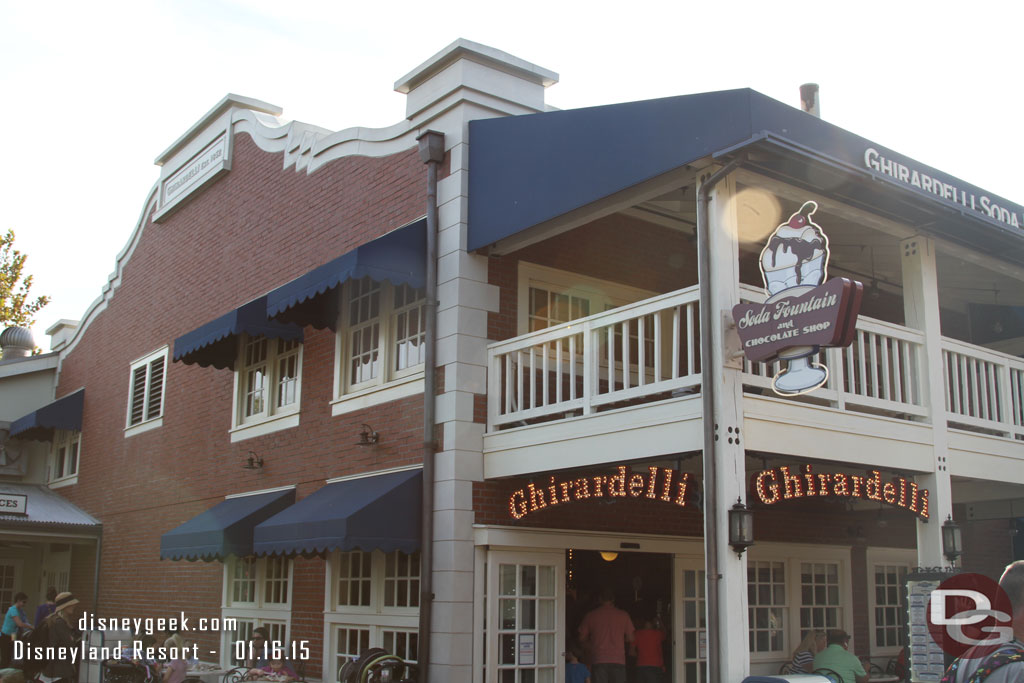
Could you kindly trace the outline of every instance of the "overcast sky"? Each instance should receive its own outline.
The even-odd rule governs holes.
[[[799,106],[798,86],[807,81],[819,82],[824,119],[1012,201],[1024,204],[1021,63],[1024,5],[1008,2],[694,2],[534,2],[406,2],[356,3],[321,0],[132,0],[128,2],[33,2],[0,0],[0,133],[7,142],[0,172],[0,230],[15,229],[18,247],[29,255],[27,271],[35,276],[33,292],[54,298],[36,320],[37,345],[49,349],[43,330],[61,318],[80,319],[99,293],[135,226],[158,171],[152,161],[229,91],[282,106],[285,120],[296,119],[334,130],[356,126],[385,127],[404,118],[404,96],[392,91],[393,82],[460,36],[495,47],[560,74],[560,82],[547,90],[547,102],[563,109],[748,86],[793,106]]]

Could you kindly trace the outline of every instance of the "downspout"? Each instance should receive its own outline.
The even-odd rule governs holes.
[[[429,679],[433,591],[432,587],[433,569],[432,558],[436,439],[435,434],[435,413],[436,389],[435,385],[437,298],[437,238],[438,204],[437,199],[438,167],[444,157],[444,133],[428,130],[418,137],[420,159],[427,167],[426,271],[424,315],[425,339],[423,429],[423,461],[421,523],[421,569],[417,654],[419,682],[426,683]]]
[[[99,591],[99,582],[101,563],[102,541],[102,527],[96,539],[93,596],[92,605],[94,614],[99,613],[99,605],[98,601]]]
[[[708,208],[710,191],[726,176],[742,163],[745,158],[741,157],[729,162],[701,184],[697,205],[697,236],[699,295],[700,344],[701,354],[703,437],[705,563],[707,585],[706,596],[708,645],[707,650],[708,681],[721,681],[720,645],[721,641],[718,590],[721,575],[719,571],[717,509],[716,417],[713,372],[713,322],[711,297],[709,225]]]

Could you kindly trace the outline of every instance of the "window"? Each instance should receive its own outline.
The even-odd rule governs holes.
[[[777,561],[749,561],[747,571],[750,651],[754,653],[775,652],[783,651],[783,643],[785,630],[786,590],[785,563]]]
[[[66,485],[77,482],[81,433],[76,430],[55,430],[52,444],[51,457],[48,480],[51,485],[56,484]]]
[[[881,549],[869,549],[867,559],[870,626],[870,651],[873,656],[894,656],[898,653],[904,641],[906,607],[904,601],[905,579],[908,572],[916,562],[916,553],[911,550]]]
[[[417,661],[420,553],[351,551],[335,553],[331,556],[328,577],[329,609],[324,618],[330,634],[328,660],[335,676],[346,662],[369,647],[382,647],[410,662]]]
[[[520,262],[518,276],[519,334],[524,334],[592,315],[656,296],[657,293],[590,277],[524,262]]]
[[[301,385],[302,345],[300,341],[242,335],[239,344],[239,359],[235,375],[235,420],[232,432],[232,442],[239,440],[298,425]]]
[[[343,305],[338,327],[338,359],[336,377],[336,396],[340,399],[362,395],[422,378],[425,349],[424,290],[405,285],[394,285],[365,278],[347,282],[343,289]],[[402,395],[421,392],[422,384],[406,389]],[[335,414],[346,411],[336,407]],[[401,397],[396,394],[384,400]]]
[[[271,640],[286,644],[288,640],[291,613],[292,563],[290,559],[282,557],[240,558],[232,556],[225,563],[224,596],[222,614],[224,620],[234,619],[235,629],[225,629],[221,652],[221,664],[234,666],[241,662],[235,657],[234,643],[241,641],[248,642],[255,627],[264,626],[268,628]]]
[[[166,376],[166,364],[168,348],[164,348],[136,361],[131,365],[126,435],[161,426],[164,402],[164,388]]]
[[[811,550],[798,546],[792,547],[770,544],[759,544],[748,560],[748,589],[749,641],[752,661],[767,662],[788,661],[793,649],[810,630],[826,630],[840,628],[852,633],[852,623],[849,619],[852,591],[850,584],[849,553],[848,549],[819,546]]]
[[[842,624],[842,609],[840,600],[839,563],[803,562],[800,569],[800,581],[801,597],[800,620],[801,632],[804,633],[809,630],[828,630],[840,628]]]

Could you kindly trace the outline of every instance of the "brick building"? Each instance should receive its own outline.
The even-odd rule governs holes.
[[[309,644],[308,676],[332,680],[346,659],[374,645],[420,661],[421,501],[424,455],[427,252],[432,192],[416,143],[428,129],[443,134],[444,156],[438,165],[436,383],[432,522],[430,680],[548,683],[563,679],[561,654],[598,587],[612,583],[619,603],[638,617],[658,615],[670,629],[669,668],[675,681],[706,681],[709,655],[721,681],[778,669],[808,629],[844,628],[854,635],[852,648],[884,667],[905,641],[903,581],[910,568],[949,566],[941,523],[955,518],[966,538],[960,568],[996,576],[1012,555],[1011,531],[1023,498],[1024,366],[1022,208],[749,89],[568,111],[548,111],[543,92],[558,76],[495,49],[459,40],[395,83],[408,96],[407,119],[389,129],[332,131],[279,119],[280,109],[230,94],[159,156],[160,175],[107,288],[58,350],[56,401],[84,390],[78,428],[10,429],[16,443],[45,443],[49,487],[102,524],[102,541],[71,546],[71,588],[100,616],[172,616],[238,621],[234,628],[192,632],[206,658],[229,665],[257,623],[283,642]],[[819,352],[829,380],[813,393],[780,397],[771,384],[785,364],[744,360],[730,311],[742,301],[763,302],[762,250],[773,231],[810,200],[829,241],[828,274],[863,282],[861,313],[851,346]],[[744,553],[730,547],[729,510],[738,499],[754,512],[754,545]],[[79,456],[72,471],[55,459],[70,438]],[[40,538],[26,552],[44,567]],[[865,489],[835,494],[840,478]]]

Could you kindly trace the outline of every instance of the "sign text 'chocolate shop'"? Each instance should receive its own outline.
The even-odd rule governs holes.
[[[908,510],[925,520],[929,519],[929,491],[901,476],[896,476],[890,481],[883,482],[879,470],[872,470],[865,476],[853,475],[840,472],[826,473],[813,471],[811,464],[802,466],[802,471],[794,471],[786,466],[759,471],[753,478],[753,489],[761,503],[770,505],[787,500],[821,497],[838,497],[871,500]]]
[[[559,480],[552,476],[547,484],[528,483],[526,487],[515,491],[509,496],[508,507],[511,517],[518,520],[541,509],[590,500],[625,498],[632,498],[666,502],[682,507],[686,507],[691,478],[690,473],[651,466],[644,472],[635,472],[625,466],[619,466],[614,474],[571,477]]]

